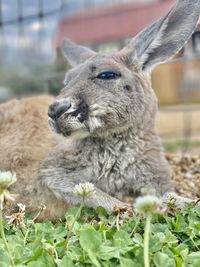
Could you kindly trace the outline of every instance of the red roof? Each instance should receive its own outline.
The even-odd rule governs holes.
[[[66,18],[61,21],[58,30],[56,37],[56,47],[60,46],[61,40],[65,37],[69,38],[74,41],[78,43],[101,43],[131,37],[135,35],[144,28],[163,15],[170,9],[175,2],[175,0],[163,0],[161,1],[157,1],[152,3],[136,5],[132,3],[125,5],[119,5],[105,8],[91,9],[89,11],[80,13],[72,17]]]

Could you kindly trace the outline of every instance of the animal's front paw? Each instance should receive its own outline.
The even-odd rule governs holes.
[[[162,198],[162,207],[164,211],[171,212],[178,210],[183,210],[186,206],[186,205],[190,203],[194,203],[196,202],[195,201],[189,198],[183,197],[178,195],[174,192],[166,192]],[[195,203],[197,204],[200,208],[200,203],[198,202]]]

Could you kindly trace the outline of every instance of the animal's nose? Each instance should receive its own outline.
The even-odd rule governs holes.
[[[64,101],[57,101],[50,105],[48,111],[48,116],[53,119],[57,119],[71,107],[71,103],[67,100],[62,100]]]

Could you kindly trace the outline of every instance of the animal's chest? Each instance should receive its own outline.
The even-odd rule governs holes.
[[[138,159],[138,155],[137,150],[133,144],[133,146],[129,146],[119,143],[112,145],[108,145],[101,148],[98,152],[93,154],[91,161],[93,171],[94,179],[94,183],[100,188],[104,191],[116,196],[120,192],[121,195],[127,194],[130,188],[130,184],[135,180],[135,173],[136,163]]]

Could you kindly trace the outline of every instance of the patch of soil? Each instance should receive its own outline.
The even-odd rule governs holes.
[[[166,157],[170,164],[172,169],[172,174],[175,187],[177,193],[183,196],[196,200],[200,199],[200,156],[186,155],[185,155],[166,154]]]

